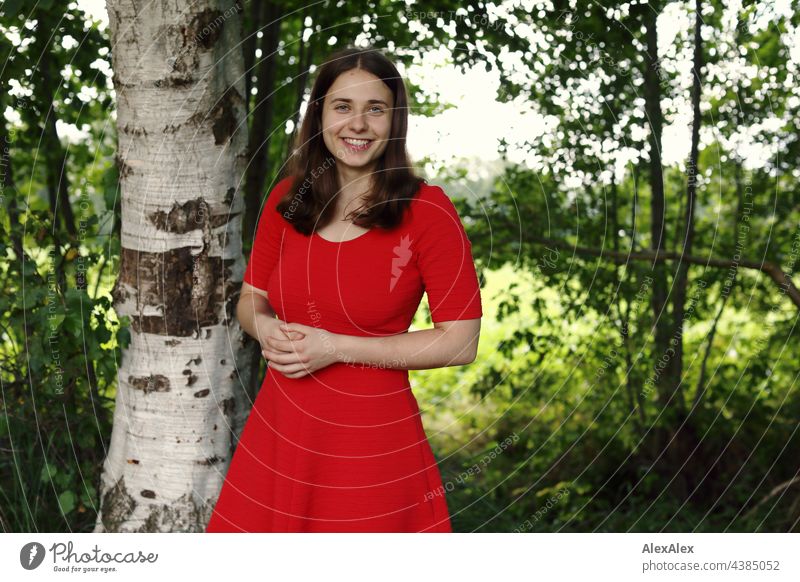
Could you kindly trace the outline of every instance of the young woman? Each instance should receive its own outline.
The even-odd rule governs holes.
[[[412,173],[406,152],[407,102],[405,86],[393,63],[373,49],[346,49],[332,56],[318,71],[288,173],[269,194],[261,215],[236,314],[244,330],[260,341],[268,370],[245,426],[206,532],[452,532],[440,474],[421,422],[419,407],[410,387],[407,370],[469,364],[476,357],[482,305],[470,244],[449,196]],[[428,294],[433,329],[407,332],[424,292]]]

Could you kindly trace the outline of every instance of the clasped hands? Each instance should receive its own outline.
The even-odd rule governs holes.
[[[325,330],[296,323],[287,323],[276,319],[277,325],[272,324],[261,341],[262,354],[268,361],[268,366],[281,373],[288,378],[298,378],[304,376],[338,361],[335,341],[339,336]]]

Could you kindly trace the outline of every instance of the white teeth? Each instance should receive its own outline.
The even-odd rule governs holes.
[[[343,138],[345,142],[346,142],[352,145],[358,146],[362,146],[367,144],[371,140],[359,140],[347,138]]]

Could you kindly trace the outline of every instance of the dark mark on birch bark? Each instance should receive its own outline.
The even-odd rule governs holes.
[[[210,466],[217,463],[221,462],[225,459],[215,455],[204,459],[195,461],[197,464],[202,465]]]
[[[104,493],[101,502],[101,518],[105,532],[115,532],[119,530],[120,525],[126,521],[131,516],[137,505],[136,501],[127,491],[123,476],[115,484]]]
[[[226,19],[220,10],[205,9],[194,16],[188,28],[186,29],[187,35],[193,33],[193,37],[188,39],[187,42],[195,44],[206,50],[211,49],[220,37],[222,28]]]
[[[131,327],[135,332],[182,337],[200,337],[201,329],[220,324],[232,317],[239,291],[238,285],[232,280],[230,267],[235,263],[234,259],[224,260],[220,257],[207,255],[206,248],[197,256],[192,254],[190,248],[186,247],[160,253],[154,253],[122,248],[120,274],[112,294],[118,306],[130,299],[127,289],[138,290],[134,305],[118,310],[119,315],[128,315],[131,320]],[[144,307],[156,307],[163,311],[163,315],[143,316],[139,314]]]
[[[237,121],[240,117],[237,112],[237,108],[243,108],[244,100],[234,86],[229,86],[223,95],[217,102],[212,110],[205,115],[198,113],[190,117],[187,121],[199,125],[210,119],[212,123],[212,129],[215,140],[215,145],[225,145],[235,132],[238,125]]]
[[[149,218],[156,228],[168,232],[182,234],[204,228],[207,223],[213,228],[226,224],[237,213],[229,213],[212,215],[209,204],[202,198],[197,198],[180,204],[176,202],[168,213],[160,210],[150,214]]]
[[[230,397],[222,401],[222,412],[226,415],[230,415],[234,412],[235,408],[235,397]]]
[[[152,374],[149,376],[129,376],[128,381],[133,387],[135,389],[141,390],[146,394],[153,392],[166,392],[171,390],[169,379],[165,376],[158,374],[154,375]]]
[[[119,179],[125,178],[133,174],[133,170],[117,152],[114,157],[117,168]]]

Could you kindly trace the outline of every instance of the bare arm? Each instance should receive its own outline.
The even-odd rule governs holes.
[[[267,337],[276,334],[282,321],[277,318],[269,303],[267,292],[257,288],[243,281],[240,297],[237,304],[236,315],[243,330],[249,335],[259,341],[260,345],[265,346]]]
[[[381,337],[367,337],[339,334],[295,323],[286,324],[282,329],[304,333],[306,337],[299,341],[282,340],[269,338],[265,354],[276,369],[290,377],[297,377],[335,362],[358,363],[368,366],[399,369],[428,369],[469,364],[476,358],[481,318],[434,323],[435,328]]]
[[[475,360],[478,346],[481,318],[475,319],[433,323],[435,328],[382,337],[339,336],[337,346],[341,354],[340,360],[371,365],[407,369],[428,369],[469,364]],[[386,364],[400,361],[399,365],[389,366]]]

